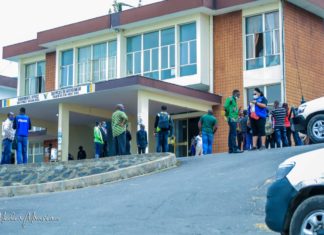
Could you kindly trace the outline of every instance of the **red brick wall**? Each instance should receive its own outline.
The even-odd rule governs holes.
[[[54,52],[50,53],[47,53],[46,56],[46,85],[45,87],[46,91],[51,91],[55,90],[55,76],[56,58],[56,53]]]
[[[310,100],[319,97],[324,96],[324,20],[296,6],[289,3],[286,3],[284,7],[285,21],[284,20],[285,34],[285,52],[286,86],[287,102],[292,105],[297,106],[301,100],[301,91],[298,76],[300,77],[302,90],[306,100]]]
[[[228,151],[228,126],[221,114],[225,99],[231,95],[234,89],[239,89],[241,92],[241,98],[239,101],[239,106],[243,106],[243,51],[242,28],[242,12],[240,11],[214,17],[214,92],[223,96],[221,105],[214,108],[215,115],[219,122],[218,130],[215,137],[214,146],[214,152],[221,152]]]

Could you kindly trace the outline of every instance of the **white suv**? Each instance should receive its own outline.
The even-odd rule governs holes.
[[[299,106],[296,115],[293,119],[293,123],[295,124],[295,130],[308,135],[312,143],[324,143],[324,97],[322,97],[317,99],[307,102]]]
[[[266,214],[266,223],[269,228],[284,235],[317,235],[324,234],[324,148],[298,155],[288,159],[281,164],[278,169],[275,182],[269,188],[267,193]]]

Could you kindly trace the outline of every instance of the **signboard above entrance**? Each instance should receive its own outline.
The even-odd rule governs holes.
[[[2,107],[9,107],[19,105],[28,104],[32,103],[45,101],[57,99],[69,97],[81,95],[94,92],[95,90],[95,85],[93,84],[89,84],[87,85],[72,87],[48,92],[27,96],[8,99],[2,100]]]

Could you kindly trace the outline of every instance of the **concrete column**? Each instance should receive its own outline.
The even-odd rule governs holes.
[[[58,132],[58,160],[61,161],[68,161],[69,145],[69,112],[68,105],[63,103],[59,103]]]
[[[117,33],[117,78],[121,78],[126,77],[126,56],[126,47],[127,47],[126,43],[126,39],[124,35],[123,36],[123,31],[121,31]]]
[[[149,97],[145,95],[145,93],[139,91],[138,93],[137,108],[137,115],[138,117],[137,124],[142,124],[145,125],[145,128],[148,134],[148,137],[149,137],[150,130],[149,125]],[[146,149],[149,149],[150,143],[150,139],[148,138],[148,148]],[[137,125],[137,128],[135,129],[139,130],[139,125]],[[136,135],[135,138],[136,140]],[[153,141],[152,143],[154,143]]]

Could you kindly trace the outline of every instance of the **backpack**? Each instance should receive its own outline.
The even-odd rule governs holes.
[[[169,129],[169,114],[164,112],[160,112],[162,113],[159,113],[159,117],[158,126],[160,129]]]

